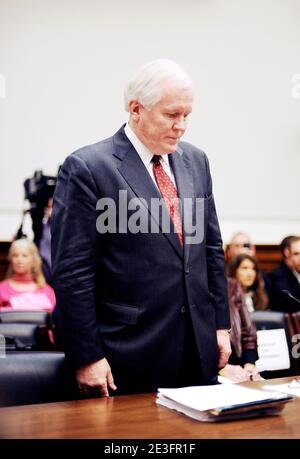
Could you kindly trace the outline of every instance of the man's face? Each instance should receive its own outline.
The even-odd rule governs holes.
[[[172,153],[176,151],[178,143],[185,131],[187,126],[187,116],[192,112],[193,98],[193,93],[191,88],[182,88],[177,83],[169,83],[164,85],[162,89],[162,98],[148,111],[143,105],[135,101],[131,101],[131,113],[132,123],[129,123],[141,141],[151,152],[158,154]]]
[[[243,234],[238,234],[232,241],[228,250],[227,255],[228,259],[231,259],[240,254],[245,253],[251,256],[255,256],[255,249],[254,247],[249,240],[247,236]]]
[[[288,256],[289,262],[289,266],[300,274],[300,241],[294,241],[296,242],[292,242],[290,247],[289,254],[289,258]]]

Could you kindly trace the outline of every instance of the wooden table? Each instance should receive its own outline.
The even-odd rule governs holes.
[[[280,415],[275,416],[218,423],[205,423],[194,420],[161,406],[155,404],[156,394],[143,394],[139,395],[124,396],[55,403],[4,408],[0,409],[0,438],[13,439],[134,439],[278,439],[300,438],[300,397],[288,403]],[[266,384],[281,384],[289,381],[294,378],[282,378],[260,382],[248,383],[253,387],[260,387]]]

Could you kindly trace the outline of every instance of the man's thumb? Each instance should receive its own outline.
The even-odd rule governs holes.
[[[111,389],[116,390],[117,388],[115,384],[114,385],[114,380],[112,374],[112,373],[110,370],[107,377],[107,380],[108,384]]]

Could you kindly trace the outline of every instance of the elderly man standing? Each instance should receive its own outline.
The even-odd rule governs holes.
[[[126,109],[129,113],[129,121],[113,136],[96,144],[82,148],[68,157],[61,168],[55,193],[52,220],[52,254],[54,283],[66,358],[75,370],[79,387],[87,396],[131,393],[155,391],[159,387],[174,387],[215,383],[218,370],[226,365],[230,352],[230,324],[222,244],[212,191],[212,185],[208,161],[204,153],[190,144],[179,141],[186,129],[187,121],[193,106],[193,91],[191,79],[180,66],[170,60],[156,60],[141,67],[128,84],[125,94]]]

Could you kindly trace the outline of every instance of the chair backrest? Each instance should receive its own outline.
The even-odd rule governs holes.
[[[46,311],[4,311],[0,313],[0,323],[29,323],[48,326],[47,327],[51,326],[51,315]]]
[[[41,331],[39,325],[28,323],[0,323],[0,334],[6,341],[6,350],[38,350],[44,350],[43,341]]]
[[[276,347],[280,343],[275,341],[280,339],[281,346],[277,347],[277,351],[284,353],[284,346],[286,349],[287,365],[282,367],[282,369],[276,369],[262,372],[262,376],[266,378],[266,379],[271,378],[283,377],[297,374],[297,363],[292,355],[292,346],[293,326],[290,315],[282,312],[266,311],[255,311],[251,314],[251,318],[258,332],[258,352],[261,363],[263,358],[268,358],[268,355],[264,355],[264,351],[266,350],[266,343],[262,344],[263,339],[266,340],[265,333],[260,335],[260,331],[264,331],[266,330],[270,331],[270,341],[274,343],[273,351],[271,346],[271,352],[274,352],[271,356],[272,357],[276,368],[276,359],[283,358],[284,361],[284,356],[276,355]]]
[[[11,352],[6,354],[5,358],[0,358],[0,407],[8,406],[55,402],[58,401],[70,400],[78,398],[74,380],[70,372],[68,372],[65,363],[65,358],[63,353],[53,352]]]

